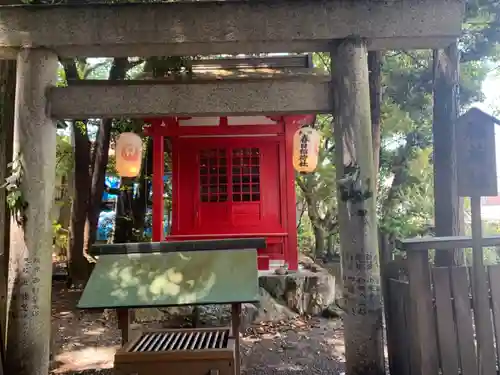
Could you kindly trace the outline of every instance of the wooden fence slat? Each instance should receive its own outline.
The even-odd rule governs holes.
[[[428,255],[428,251],[414,252],[407,252],[408,263],[409,290],[410,296],[409,301],[411,329],[408,335],[412,341],[412,375],[437,375],[439,370],[439,366],[437,350],[437,342],[435,322],[434,318],[430,275]]]
[[[409,286],[407,282],[401,282],[400,285],[401,293],[400,293],[402,304],[402,314],[403,328],[400,333],[403,343],[404,357],[403,370],[402,374],[412,375],[411,364],[413,360],[412,357],[412,352],[411,341],[409,340],[407,335],[410,333],[411,322],[410,307],[410,293]]]
[[[3,332],[0,326],[0,375],[4,375],[5,371],[4,370],[4,358],[5,353],[4,350],[5,346],[4,345]]]
[[[476,336],[476,340],[480,340],[480,336],[484,339],[480,342],[476,341],[479,349],[478,352],[478,364],[482,372],[478,375],[483,375],[496,374],[496,360],[493,335],[493,326],[491,318],[490,302],[487,296],[487,291],[484,299],[478,299],[474,292],[474,284],[473,271],[471,268],[472,292],[473,306],[474,310],[481,309],[479,313],[476,310],[474,317],[479,316],[487,317],[490,321],[481,323],[484,328],[480,335],[478,332],[478,323],[474,320]],[[488,278],[485,270],[480,276],[481,281],[484,285],[485,288],[488,288]]]
[[[488,269],[489,278],[491,293],[491,304],[492,308],[495,338],[497,344],[496,347],[497,361],[500,361],[500,268],[499,264],[494,266],[489,266]]]
[[[392,279],[387,279],[387,294],[391,297],[385,301],[384,308],[387,309],[387,315],[388,319],[386,323],[388,346],[388,355],[390,372],[398,375],[401,371],[400,356],[401,358],[398,331],[398,324],[397,317],[398,313],[397,309],[398,305],[397,296],[398,298],[396,281]]]
[[[478,375],[477,366],[475,341],[474,336],[471,303],[469,295],[470,291],[467,267],[451,267],[451,281],[454,304],[456,323],[458,334],[458,343],[462,375]]]
[[[380,261],[381,283],[383,300],[383,304],[385,323],[386,340],[388,356],[388,366],[391,373],[397,373],[394,367],[395,360],[394,357],[395,346],[394,339],[394,330],[392,326],[393,303],[391,299],[390,284],[392,259],[393,257],[393,247],[388,235],[379,231],[379,253]]]
[[[434,283],[435,299],[437,320],[438,342],[441,358],[441,366],[443,375],[457,375],[459,371],[459,362],[456,327],[453,315],[452,296],[451,291],[449,269],[448,267],[439,267],[437,268],[432,268],[432,275]]]
[[[408,337],[409,334],[407,321],[408,315],[408,284],[398,280],[390,279],[389,283],[390,285],[391,300],[392,304],[391,309],[391,334],[394,344],[392,357],[395,374],[402,375],[410,375],[410,347]]]

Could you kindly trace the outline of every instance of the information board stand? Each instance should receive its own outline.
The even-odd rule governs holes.
[[[477,341],[478,375],[485,375],[497,373],[493,362],[484,359],[495,357],[491,318],[489,304],[488,279],[484,263],[482,240],[481,198],[485,196],[498,196],[495,145],[495,124],[498,120],[474,107],[458,119],[456,129],[458,193],[462,197],[470,197],[471,207],[472,247],[472,278],[474,315]]]

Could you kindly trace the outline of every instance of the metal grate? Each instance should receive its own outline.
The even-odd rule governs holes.
[[[169,331],[155,332],[144,333],[131,349],[128,352],[150,352],[171,351],[194,350],[201,350],[222,349],[227,347],[229,333],[229,329],[214,329],[210,330]]]

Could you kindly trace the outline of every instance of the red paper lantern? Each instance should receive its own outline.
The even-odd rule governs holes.
[[[142,161],[142,139],[137,134],[129,132],[120,134],[116,142],[116,150],[115,154],[116,158],[116,170],[121,177],[136,177],[140,172]]]
[[[293,144],[293,165],[296,170],[301,173],[311,173],[317,168],[318,160],[320,141],[320,135],[314,128],[308,127],[303,127],[294,133]]]

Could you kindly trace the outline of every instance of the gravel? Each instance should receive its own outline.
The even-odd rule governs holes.
[[[343,328],[340,320],[320,319],[296,319],[275,324],[267,323],[253,326],[244,333],[241,339],[242,373],[246,375],[341,374],[344,370]],[[53,337],[52,349],[53,357],[51,374],[78,375],[113,375],[112,365],[114,353],[119,344],[120,334],[112,314],[100,312],[82,312],[74,309],[80,293],[68,292],[61,283],[54,286],[52,315]],[[209,311],[204,311],[202,315],[220,315],[217,308]]]

